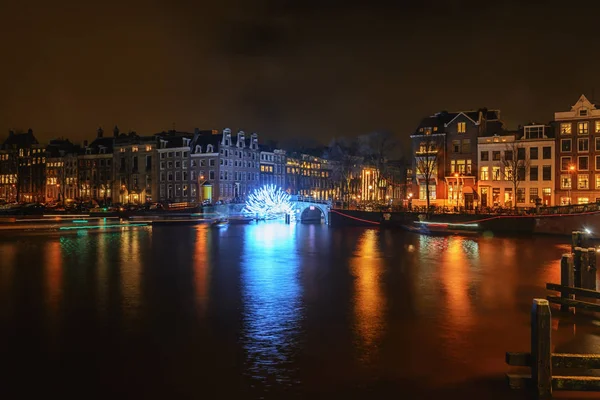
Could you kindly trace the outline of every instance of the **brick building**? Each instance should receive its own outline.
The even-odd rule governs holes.
[[[581,95],[577,102],[567,111],[555,112],[553,125],[556,133],[556,197],[557,203],[562,205],[571,204],[582,204],[600,201],[600,108],[588,100],[585,95]]]

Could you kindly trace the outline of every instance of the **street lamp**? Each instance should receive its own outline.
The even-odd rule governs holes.
[[[568,193],[568,204],[571,205],[571,189],[573,185],[573,179],[572,172],[576,171],[575,170],[575,166],[576,165],[572,164],[570,166],[569,164],[569,169],[570,183]]]
[[[457,207],[459,206],[458,189],[458,179],[459,175],[460,174],[456,173],[454,175],[456,179],[455,192],[456,201]]]

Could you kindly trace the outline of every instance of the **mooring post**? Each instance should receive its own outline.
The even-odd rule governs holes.
[[[580,247],[580,232],[578,231],[572,231],[572,237],[571,248],[571,252],[574,252],[575,247]]]
[[[561,286],[568,287],[573,287],[573,254],[563,254],[561,261]],[[561,292],[561,298],[566,299],[571,299],[574,297],[572,295],[566,292]],[[564,304],[560,306],[560,310],[564,312],[569,312],[569,306]]]
[[[588,289],[595,290],[596,290],[597,284],[596,285],[597,277],[597,253],[595,248],[591,247],[592,248],[588,248],[589,265],[590,283],[590,288]]]
[[[582,263],[581,265],[582,257],[582,250],[584,250],[580,247],[575,247],[574,250],[573,258],[574,270],[573,268],[574,274],[574,278],[573,287],[579,288],[583,287],[581,285]]]
[[[586,248],[582,248],[581,253],[581,288],[589,289],[591,285],[590,281],[589,264],[589,250]]]
[[[552,375],[551,352],[551,313],[548,300],[542,299],[534,299],[531,314],[531,367],[533,386],[538,399],[549,399],[552,395]]]

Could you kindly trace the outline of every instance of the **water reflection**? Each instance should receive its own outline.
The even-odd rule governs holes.
[[[206,314],[208,303],[211,259],[212,237],[209,230],[206,226],[198,226],[196,229],[195,246],[193,260],[194,285],[196,296],[196,305],[198,312],[202,315]]]
[[[46,260],[45,264],[46,302],[49,308],[49,314],[55,317],[58,310],[62,294],[62,281],[63,279],[61,246],[59,241],[53,240],[46,243],[45,256]]]
[[[127,317],[134,318],[138,315],[140,307],[141,287],[141,276],[142,266],[141,261],[142,253],[140,252],[141,230],[126,230],[121,233],[120,237],[121,241],[120,249],[120,267],[122,302],[122,308]]]
[[[249,370],[253,377],[268,382],[274,381],[283,382],[291,380],[289,368],[296,348],[302,314],[301,291],[298,273],[299,262],[296,247],[295,226],[272,223],[249,225],[244,231],[241,276],[243,307],[243,343],[248,356]]]
[[[379,242],[377,229],[370,229],[364,231],[358,242],[356,250],[350,262],[351,273],[355,278],[354,310],[357,328],[362,342],[364,359],[369,359],[377,347],[377,343],[384,331],[385,327],[383,316],[385,309],[385,300],[380,285],[380,281],[384,268],[383,257],[378,246]]]
[[[469,328],[472,322],[473,312],[471,305],[472,299],[468,293],[473,283],[473,273],[470,255],[472,255],[472,248],[478,246],[466,245],[468,243],[474,243],[473,241],[460,238],[447,238],[447,249],[441,254],[442,260],[442,266],[440,271],[441,283],[445,296],[446,311],[448,327],[448,331],[453,335],[459,335]]]
[[[14,243],[0,243],[0,316],[9,313],[11,303],[10,299],[11,287],[13,283],[13,277],[16,260],[16,255],[18,247],[14,245]]]

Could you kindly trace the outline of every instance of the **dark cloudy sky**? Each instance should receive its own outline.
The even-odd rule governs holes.
[[[0,138],[10,129],[31,128],[42,141],[61,135],[79,141],[94,135],[98,126],[151,133],[175,127],[180,130],[228,127],[256,131],[270,138],[302,136],[326,141],[333,136],[350,136],[384,128],[406,137],[423,116],[441,110],[471,109],[480,107],[499,108],[509,128],[530,120],[549,121],[554,111],[568,109],[582,93],[590,94],[594,86],[600,101],[600,56],[597,23],[600,2],[514,1],[456,1],[312,0],[124,1],[74,2],[29,0],[0,2]]]

